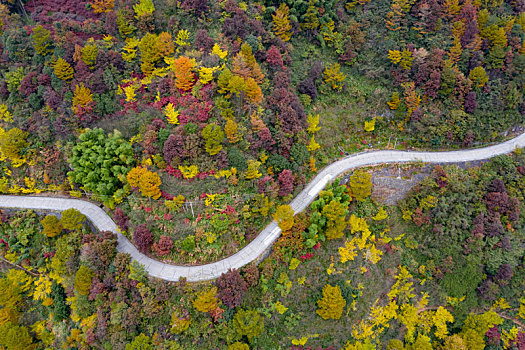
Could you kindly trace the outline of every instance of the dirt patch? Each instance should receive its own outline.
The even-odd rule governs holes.
[[[404,198],[409,191],[422,180],[431,174],[433,169],[437,164],[419,164],[415,165],[398,165],[389,166],[372,170],[372,181],[373,185],[372,198],[387,205],[396,205],[399,200]],[[454,163],[444,163],[439,165],[445,166],[454,164],[462,168],[467,168],[482,165],[486,160],[481,161]]]

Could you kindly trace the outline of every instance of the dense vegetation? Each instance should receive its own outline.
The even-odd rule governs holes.
[[[2,157],[1,191],[8,193],[58,191],[102,201],[112,210],[123,232],[132,240],[146,229],[153,237],[141,243],[144,252],[162,260],[189,263],[212,261],[231,254],[249,242],[278,207],[301,188],[321,166],[346,153],[369,147],[458,147],[498,140],[511,128],[521,124],[525,106],[523,99],[525,60],[524,43],[525,15],[521,1],[375,1],[299,1],[275,2],[110,0],[82,1],[9,2],[0,7],[2,39],[0,69],[0,149]]]
[[[326,188],[305,214],[281,220],[281,226],[286,229],[275,244],[269,257],[258,265],[250,264],[239,270],[231,270],[214,282],[193,284],[182,281],[174,283],[148,278],[141,266],[122,253],[117,253],[115,236],[109,232],[93,233],[82,223],[86,218],[74,210],[65,211],[59,219],[54,214],[38,215],[31,211],[3,213],[0,229],[0,241],[5,262],[10,264],[0,280],[3,292],[0,301],[0,345],[10,349],[57,347],[132,349],[274,349],[281,348],[304,349],[316,348],[331,349],[521,349],[525,346],[523,278],[524,233],[525,218],[522,212],[525,189],[525,157],[520,152],[512,156],[502,156],[480,167],[463,170],[455,166],[438,167],[396,207],[387,207],[370,198],[370,178],[363,172],[354,173],[346,186],[337,181]]]
[[[139,265],[115,250],[116,238],[108,232],[90,232],[81,214],[71,209],[59,217],[28,212],[4,212],[0,227],[0,247],[4,261],[0,284],[0,348],[19,349],[54,347],[75,348],[272,349],[282,348],[409,349],[444,348],[468,349],[525,347],[523,316],[523,218],[524,160],[519,151],[475,169],[439,168],[395,208],[371,200],[370,172],[356,171],[343,186],[337,180],[314,201],[307,214],[295,216],[287,203],[321,167],[344,154],[370,148],[453,148],[502,140],[512,128],[522,125],[525,112],[525,3],[521,0],[328,0],[270,1],[147,0],[7,1],[0,3],[0,193],[23,194],[46,192],[102,202],[121,230],[144,254],[167,262],[190,264],[215,261],[239,251],[274,217],[284,232],[267,259],[206,284],[170,283],[149,279]]]

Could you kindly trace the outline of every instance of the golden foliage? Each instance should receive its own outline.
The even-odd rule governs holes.
[[[130,170],[126,177],[129,184],[134,187],[138,187],[142,195],[149,198],[158,199],[161,195],[159,187],[161,184],[161,180],[159,176],[156,172],[150,172],[147,168],[139,167],[135,167]]]
[[[323,298],[317,301],[319,308],[316,313],[324,319],[339,319],[341,316],[344,308],[346,304],[346,300],[342,296],[340,287],[336,285],[335,287],[328,284],[323,287]]]
[[[341,68],[339,63],[328,64],[324,72],[324,81],[329,85],[335,90],[341,90],[344,84],[343,83],[346,77],[341,71],[340,73],[340,68]]]
[[[23,131],[18,128],[13,128],[6,132],[0,127],[0,151],[3,157],[7,158],[12,162],[15,167],[22,165],[24,161],[20,154],[23,149],[29,146],[29,144],[27,141],[28,133]]]
[[[90,89],[84,86],[84,83],[80,83],[80,85],[77,85],[74,92],[72,103],[72,110],[77,114],[82,114],[86,109],[91,107],[94,103],[92,94]]]
[[[282,40],[286,42],[290,40],[292,33],[292,27],[290,23],[289,14],[289,7],[283,1],[277,10],[276,10],[275,14],[272,14],[273,22],[273,30],[276,36],[277,36]]]
[[[54,66],[54,72],[56,76],[60,79],[64,81],[68,81],[72,79],[74,74],[74,73],[73,69],[69,63],[62,58],[59,58],[56,62]]]
[[[239,137],[238,126],[236,122],[232,119],[230,119],[232,118],[228,119],[225,126],[225,130],[226,136],[231,144],[238,143],[241,139],[241,137]]]
[[[319,114],[315,115],[309,114],[307,118],[308,127],[307,129],[308,133],[314,134],[321,129],[321,128],[322,127],[318,126],[319,122]]]
[[[116,0],[92,0],[90,3],[92,8],[93,8],[95,14],[102,13],[106,13],[112,11],[114,7],[114,1]]]
[[[98,56],[98,50],[97,46],[93,43],[91,43],[84,46],[81,51],[81,58],[84,63],[90,67],[96,64],[97,54]]]
[[[169,124],[179,125],[178,115],[179,117],[179,111],[174,109],[176,108],[174,106],[171,102],[166,105],[164,109],[164,113]]]
[[[194,308],[201,312],[209,312],[215,310],[217,307],[217,287],[213,287],[204,292],[199,293],[193,303]]]
[[[290,230],[293,226],[294,222],[294,212],[290,205],[281,205],[279,206],[278,206],[276,211],[273,216],[274,219],[283,232]]]
[[[248,179],[255,179],[260,177],[263,175],[259,172],[259,168],[261,164],[261,162],[253,160],[248,160],[248,167],[245,174],[245,178]]]
[[[398,92],[394,92],[392,95],[391,100],[387,102],[387,106],[388,105],[390,109],[394,110],[398,109],[401,101],[400,102],[399,94]]]
[[[188,166],[178,166],[178,168],[181,172],[184,178],[189,179],[193,178],[198,175],[198,169],[197,165],[192,165]]]
[[[161,56],[164,57],[173,55],[175,51],[175,46],[170,33],[166,32],[162,32],[157,36],[157,41],[158,51]]]
[[[470,74],[469,72],[469,77],[472,81],[472,82],[476,84],[476,87],[481,88],[487,83],[489,79],[487,74],[485,70],[482,66],[478,66],[471,70]]]
[[[152,15],[155,10],[155,8],[152,0],[140,0],[138,4],[132,6],[135,12],[135,18],[137,19],[141,19],[139,18],[144,17]]]
[[[245,80],[244,91],[247,98],[250,103],[257,104],[261,104],[263,100],[263,96],[261,88],[253,78],[249,77],[249,78]]]
[[[220,58],[224,60],[227,56],[228,52],[227,50],[222,50],[220,46],[216,43],[215,43],[212,49],[212,54],[216,55]]]

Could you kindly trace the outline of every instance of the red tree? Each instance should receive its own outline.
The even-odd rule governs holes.
[[[294,178],[291,170],[285,169],[280,173],[278,178],[279,184],[279,190],[278,195],[281,196],[286,196],[292,193],[294,186],[293,182]]]
[[[153,235],[148,228],[146,224],[140,224],[134,229],[133,236],[133,240],[138,250],[144,253],[148,252],[153,242]]]
[[[173,242],[171,238],[167,236],[163,235],[162,235],[157,243],[154,243],[153,248],[156,253],[161,256],[168,255],[171,251],[173,247]]]
[[[223,273],[218,279],[216,283],[218,290],[218,295],[222,301],[224,305],[230,308],[234,308],[242,303],[242,300],[247,290],[248,285],[244,279],[240,274],[238,270],[234,269],[234,270],[229,269],[227,273]]]
[[[114,212],[114,218],[115,222],[119,228],[123,231],[127,231],[128,229],[129,218],[128,217],[121,208],[116,208]]]
[[[280,52],[278,48],[272,45],[268,50],[266,53],[266,60],[271,66],[279,68],[284,69],[284,66],[282,57]]]

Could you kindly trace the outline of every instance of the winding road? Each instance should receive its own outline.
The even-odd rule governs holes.
[[[189,281],[201,281],[214,279],[230,269],[237,269],[260,257],[273,243],[279,236],[281,231],[274,220],[251,242],[235,254],[220,261],[204,265],[194,266],[179,266],[166,264],[150,258],[139,252],[127,238],[117,231],[117,226],[104,210],[92,203],[82,200],[46,197],[0,195],[0,208],[10,208],[61,211],[71,208],[75,208],[85,215],[97,229],[114,232],[118,238],[118,251],[130,254],[131,258],[142,264],[151,276],[170,281],[177,281],[183,276]],[[420,161],[430,163],[441,163],[464,162],[487,159],[499,155],[511,152],[517,147],[525,147],[525,132],[519,136],[505,142],[484,148],[443,152],[425,152],[395,151],[389,150],[365,152],[348,156],[327,166],[294,198],[290,204],[296,213],[303,211],[316,197],[321,190],[332,180],[342,173],[355,168],[372,165]]]

